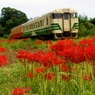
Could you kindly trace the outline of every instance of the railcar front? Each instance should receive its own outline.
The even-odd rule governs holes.
[[[66,8],[64,9],[58,9],[52,12],[52,25],[51,23],[52,27],[52,31],[54,35],[55,40],[56,39],[63,38],[77,38],[78,36],[78,20],[77,11],[76,11],[73,9]]]

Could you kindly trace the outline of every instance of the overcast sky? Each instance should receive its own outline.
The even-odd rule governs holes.
[[[94,8],[95,4],[95,0],[0,0],[0,12],[1,10],[1,9],[5,7],[9,7],[14,8],[23,12],[27,15],[28,18],[33,18],[44,14],[48,12],[52,11],[56,9],[65,8],[69,8],[76,9],[78,12],[78,14],[85,15],[87,15],[90,19],[90,17],[93,18],[95,17],[95,6]]]

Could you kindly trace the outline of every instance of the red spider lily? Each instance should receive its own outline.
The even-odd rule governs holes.
[[[31,72],[28,72],[27,76],[30,78],[33,78],[34,76],[35,75]]]
[[[88,80],[88,76],[87,75],[83,75],[83,80]]]
[[[25,94],[23,89],[19,87],[15,89],[14,90],[12,95],[24,95]]]
[[[9,64],[8,61],[7,56],[1,55],[0,56],[0,67],[5,65]]]
[[[92,74],[91,73],[88,75],[83,75],[83,80],[89,81],[93,80]]]
[[[44,42],[41,40],[39,40],[34,43],[36,44],[42,44]]]
[[[47,73],[45,76],[45,79],[49,80],[53,80],[55,77],[55,75],[52,71],[51,73]]]
[[[87,39],[85,38],[81,41],[80,41],[78,45],[81,47],[83,47],[83,48],[95,45],[95,37],[90,38],[92,39]]]
[[[30,61],[29,58],[29,57],[31,53],[27,51],[21,50],[19,50],[18,53],[17,58],[20,59],[18,60],[22,62],[23,58],[25,61],[25,59],[29,59],[27,60]]]
[[[25,93],[29,93],[31,89],[30,87],[21,88],[19,87],[14,89],[12,94],[10,95],[25,95]]]
[[[70,81],[71,77],[71,75],[65,76],[66,75],[62,75],[62,79],[67,80],[65,81]]]
[[[47,68],[51,67],[53,64],[58,65],[64,63],[64,60],[63,59],[58,57],[52,52],[48,51],[49,52],[41,51],[35,53],[31,53],[27,51],[18,51],[18,53],[17,58],[22,59],[26,59],[30,62],[33,62],[34,61],[39,63],[43,65]]]
[[[71,72],[72,68],[71,70],[71,67],[66,65],[67,64],[62,64],[61,69],[63,72]]]
[[[52,42],[53,41],[50,40],[46,41],[46,44],[52,44]]]
[[[61,51],[68,48],[73,47],[76,45],[74,41],[75,40],[69,39],[65,39],[67,40],[60,40],[55,44],[50,46],[51,50],[55,52],[57,53],[55,54],[59,54],[60,52]]]
[[[10,43],[13,43],[19,41],[16,39],[15,39],[6,40]]]
[[[45,69],[43,68],[37,68],[36,67],[35,72],[40,73],[45,72]]]
[[[95,59],[95,37],[94,37],[90,39],[85,39],[81,41],[77,44],[76,45],[74,41],[70,39],[71,40],[63,40],[59,41],[55,44],[51,46],[50,45],[51,50],[55,52],[57,55],[65,57],[66,60],[69,61],[74,62],[72,63],[77,63],[87,61],[87,60],[92,61]]]
[[[95,58],[95,46],[88,46],[90,47],[85,47],[84,50],[85,58],[90,61],[93,61]]]
[[[76,46],[74,47],[67,48],[63,50],[59,53],[61,55],[59,56],[64,56],[67,61],[71,61],[72,62],[77,63],[85,61],[84,51],[85,50],[80,47]]]
[[[0,52],[5,52],[7,50],[5,48],[1,47],[0,48]]]

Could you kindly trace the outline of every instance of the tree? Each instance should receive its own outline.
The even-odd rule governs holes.
[[[95,28],[94,29],[95,25],[94,22],[95,24],[95,19],[91,19],[89,20],[87,16],[84,15],[84,16],[79,15],[79,36],[81,37],[91,35],[95,35],[95,30],[94,32]]]
[[[95,18],[92,19],[91,17],[90,22],[95,25]]]
[[[8,7],[4,7],[1,11],[2,18],[1,16],[0,21],[0,23],[3,28],[6,28],[4,30],[6,31],[3,33],[9,34],[11,29],[12,28],[17,26],[28,21],[28,19],[25,13],[22,12],[13,8]]]

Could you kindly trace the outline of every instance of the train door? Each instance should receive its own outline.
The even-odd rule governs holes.
[[[63,35],[66,36],[70,36],[71,26],[71,24],[70,13],[64,13],[63,16],[63,21],[62,19],[63,23]]]

